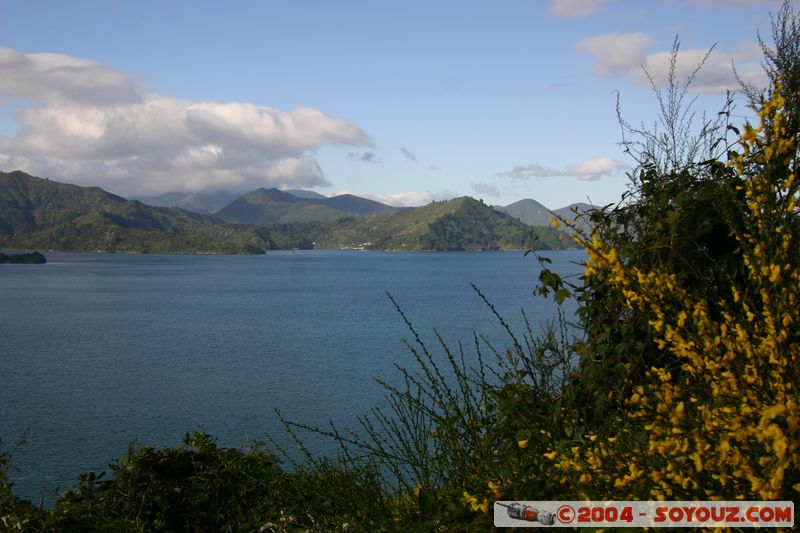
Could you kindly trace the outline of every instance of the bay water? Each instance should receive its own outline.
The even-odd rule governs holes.
[[[273,409],[279,408],[288,418],[312,425],[356,427],[357,417],[384,402],[385,392],[372,378],[392,379],[398,375],[394,363],[413,368],[413,358],[402,342],[413,338],[386,294],[390,292],[431,347],[435,347],[434,327],[453,348],[462,342],[468,357],[474,357],[473,332],[483,334],[500,350],[510,345],[509,337],[469,284],[476,284],[516,332],[523,332],[522,308],[536,328],[555,317],[555,304],[532,294],[540,266],[533,257],[517,252],[403,253],[314,250],[270,253],[260,256],[81,254],[49,253],[47,265],[0,265],[0,437],[5,451],[27,430],[27,443],[14,451],[12,478],[16,494],[38,503],[44,490],[46,504],[52,503],[57,490],[74,487],[79,473],[106,470],[109,463],[125,454],[129,444],[177,446],[185,433],[201,427],[227,446],[242,446],[266,436],[287,440]],[[565,276],[578,275],[584,251],[545,252],[552,261],[551,269]],[[313,434],[303,436],[307,447],[316,454],[335,455],[336,444]]]

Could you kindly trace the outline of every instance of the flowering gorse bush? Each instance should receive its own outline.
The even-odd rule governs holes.
[[[589,255],[584,274],[587,286],[600,280],[624,293],[629,312],[648,316],[654,343],[653,359],[667,363],[650,367],[641,383],[631,383],[623,412],[616,417],[612,437],[589,434],[579,442],[561,444],[544,455],[552,461],[567,492],[596,499],[793,499],[800,490],[800,411],[797,387],[800,379],[800,241],[800,218],[798,214],[797,145],[785,126],[792,112],[778,90],[759,107],[760,126],[745,125],[740,141],[740,153],[730,152],[729,168],[739,179],[740,207],[736,223],[742,278],[732,281],[727,291],[708,291],[717,298],[711,301],[701,287],[684,288],[676,272],[628,265],[615,249],[596,236],[577,236]]]

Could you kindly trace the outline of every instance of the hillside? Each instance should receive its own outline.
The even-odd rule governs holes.
[[[366,218],[341,221],[335,225],[322,225],[312,233],[315,247],[380,249],[385,250],[478,250],[523,249],[529,246],[531,228],[508,216],[500,213],[472,198],[462,197],[445,202],[436,202],[420,207],[400,212],[377,214]],[[537,248],[564,248],[570,246],[570,239],[561,232],[542,227],[535,230],[539,239]]]
[[[289,193],[272,188],[268,189],[261,188],[240,197],[218,211],[215,215],[219,219],[229,222],[243,224],[260,224],[264,225],[303,222],[328,222],[352,216],[344,211],[319,203],[319,199],[306,198],[299,198]]]
[[[0,172],[0,239],[5,239],[33,229],[61,223],[95,210],[102,211],[115,209],[126,202],[124,198],[108,193],[97,187],[79,187],[33,177],[20,171],[8,173]]]
[[[324,199],[328,197],[313,191],[300,189],[287,189],[283,191],[299,198],[310,199]]]
[[[577,217],[576,214],[584,213],[596,207],[586,203],[574,203],[569,205],[552,211],[540,203],[532,199],[524,199],[505,206],[491,206],[496,210],[511,216],[523,223],[532,226],[551,226],[550,218],[554,216],[571,221],[577,221],[577,226],[587,230],[589,225],[585,217]]]
[[[308,248],[354,248],[392,250],[474,250],[523,249],[529,247],[531,228],[467,196],[412,209],[389,208],[380,203],[349,195],[326,199],[341,209],[275,189],[259,189],[236,200],[218,214],[236,222],[256,221],[246,225],[230,223],[217,218],[170,207],[154,207],[135,200],[129,201],[94,187],[86,188],[37,178],[18,171],[0,174],[0,247],[23,249],[160,253],[261,253],[267,249]],[[536,227],[537,248],[563,248],[571,246],[571,240],[564,234],[547,227]],[[384,208],[393,209],[389,212],[370,213]]]
[[[210,214],[217,211],[235,199],[237,195],[230,193],[221,191],[214,193],[198,193],[170,192],[154,197],[138,197],[133,199],[138,200],[145,204],[160,207],[178,207],[187,211],[204,214]]]
[[[104,251],[170,253],[261,253],[276,246],[269,232],[264,229],[242,227],[226,223],[209,216],[192,213],[179,209],[148,206],[137,201],[129,201],[94,187],[89,188],[55,182],[16,171],[9,173],[0,173],[0,246],[8,248],[77,251]]]
[[[508,215],[516,219],[525,224],[532,226],[550,226],[549,220],[552,215],[549,209],[540,203],[532,199],[524,199],[505,206],[492,206],[495,210]]]
[[[593,209],[597,209],[597,206],[586,203],[574,203],[553,211],[555,215],[565,220],[573,222],[575,226],[586,232],[590,232],[592,224],[587,216],[580,216]]]
[[[289,191],[283,191],[273,188],[268,189],[262,188],[244,195],[218,211],[214,216],[229,222],[245,224],[261,224],[265,225],[310,222],[330,222],[346,218],[364,216],[375,213],[397,211],[401,209],[370,200],[347,194],[329,198],[306,191],[297,192],[298,196]]]

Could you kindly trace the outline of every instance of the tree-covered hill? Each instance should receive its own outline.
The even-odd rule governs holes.
[[[319,228],[313,235],[316,247],[346,247],[391,250],[435,250],[442,251],[475,250],[524,249],[531,244],[531,228],[509,216],[499,213],[481,202],[469,197],[461,197],[445,202],[434,202],[428,205],[400,212],[378,214],[362,219],[352,219]],[[571,242],[568,236],[551,228],[542,227],[533,229],[538,239],[535,247],[555,249],[569,247]]]
[[[163,208],[148,206],[137,201],[129,201],[94,187],[88,188],[56,182],[31,176],[19,171],[0,174],[0,246],[8,248],[61,250],[68,251],[107,251],[163,253],[263,253],[263,250],[275,248],[275,243],[266,229],[233,225],[208,216],[192,213],[175,208]]]
[[[411,209],[391,208],[380,203],[350,195],[324,199],[341,210],[314,198],[304,199],[276,189],[260,189],[242,197],[218,213],[229,221],[176,208],[149,206],[135,200],[129,201],[95,187],[89,188],[55,182],[16,172],[0,173],[0,246],[9,248],[75,251],[101,251],[159,253],[259,253],[271,249],[306,248],[353,248],[420,251],[524,249],[529,247],[557,249],[571,246],[572,242],[567,235],[551,228],[535,228],[536,242],[531,241],[531,228],[511,217],[502,214],[474,199],[465,197]]]

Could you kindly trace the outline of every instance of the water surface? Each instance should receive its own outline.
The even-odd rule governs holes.
[[[385,293],[390,291],[418,329],[430,339],[434,327],[452,344],[471,342],[473,330],[485,334],[503,348],[509,340],[469,285],[476,283],[515,328],[522,328],[521,307],[535,324],[553,317],[553,305],[532,295],[539,263],[519,252],[473,253],[394,253],[339,251],[272,252],[264,256],[208,256],[88,254],[48,254],[48,265],[0,265],[0,437],[6,450],[27,427],[29,443],[15,452],[13,478],[17,494],[38,501],[41,488],[73,487],[78,473],[101,469],[125,452],[130,441],[161,446],[178,445],[183,434],[200,426],[219,438],[222,445],[241,446],[253,439],[283,435],[273,410],[277,406],[290,418],[313,424],[325,424],[330,420],[348,426],[384,399],[384,392],[371,378],[396,376],[392,363],[413,364],[402,340],[411,337]],[[580,271],[576,263],[585,256],[581,251],[550,252],[554,270],[566,275]],[[334,453],[332,443],[311,437],[307,444],[316,453]]]

